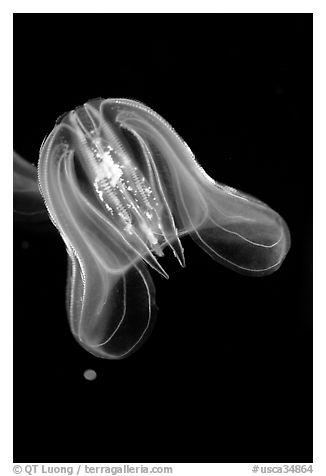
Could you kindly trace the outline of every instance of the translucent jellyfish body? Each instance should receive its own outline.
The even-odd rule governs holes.
[[[71,330],[78,342],[94,355],[105,358],[114,359],[126,357],[140,346],[148,334],[156,313],[155,288],[147,268],[152,268],[164,277],[168,276],[161,262],[166,246],[171,249],[181,266],[185,264],[184,253],[180,238],[187,233],[216,261],[238,272],[255,276],[267,275],[278,269],[285,257],[290,245],[290,236],[286,224],[278,214],[259,200],[216,182],[206,174],[187,145],[171,126],[158,114],[140,102],[126,99],[95,99],[61,117],[41,147],[38,169],[39,186],[50,217],[64,240],[69,257],[69,271],[67,287],[67,308]]]

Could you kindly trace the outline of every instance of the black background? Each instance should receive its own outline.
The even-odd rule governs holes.
[[[79,346],[70,333],[65,310],[66,250],[57,232],[40,232],[14,227],[14,462],[312,462],[312,15],[131,14],[37,15],[15,14],[14,19],[14,148],[34,164],[43,139],[53,128],[56,117],[94,97],[126,97],[141,100],[167,119],[187,142],[204,168],[217,180],[258,197],[280,213],[291,230],[292,247],[282,267],[272,276],[256,279],[238,275],[212,261],[189,237],[183,240],[187,265],[183,271],[168,253],[162,264],[171,276],[168,282],[151,272],[156,286],[159,316],[151,336],[140,350],[125,360],[111,361],[94,358]],[[91,383],[82,377],[86,368],[94,368],[99,376]]]

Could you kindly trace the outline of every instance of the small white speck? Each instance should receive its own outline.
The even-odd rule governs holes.
[[[92,369],[88,369],[84,371],[84,375],[83,373],[85,379],[91,381],[95,380],[97,377],[97,376],[96,372]]]

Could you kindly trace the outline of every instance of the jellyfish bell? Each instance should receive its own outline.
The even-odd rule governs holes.
[[[238,272],[253,276],[267,275],[278,269],[290,248],[290,235],[284,220],[263,202],[227,186],[215,182],[201,167],[188,146],[168,122],[151,109],[140,102],[128,99],[95,99],[60,117],[54,128],[41,147],[38,169],[39,186],[50,218],[59,231],[66,245],[70,263],[67,287],[67,307],[71,329],[77,341],[90,352],[100,357],[114,359],[126,357],[138,348],[148,336],[156,315],[155,289],[146,264],[167,279],[168,275],[160,262],[168,246],[182,267],[186,264],[181,239],[187,233],[216,261]]]

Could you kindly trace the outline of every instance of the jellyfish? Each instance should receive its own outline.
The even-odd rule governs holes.
[[[239,273],[252,276],[270,275],[280,267],[290,247],[290,234],[285,221],[265,203],[249,195],[217,182],[205,172],[186,143],[166,120],[149,107],[134,99],[99,99],[91,100],[60,117],[41,146],[37,173],[16,154],[13,159],[17,170],[15,193],[18,197],[27,196],[25,201],[18,200],[17,214],[44,218],[44,209],[59,232],[66,247],[69,262],[66,297],[67,313],[71,331],[79,344],[92,354],[101,358],[120,359],[129,356],[142,345],[151,331],[157,312],[154,284],[149,271],[154,270],[165,278],[169,277],[161,262],[166,249],[170,249],[181,266],[185,267],[185,258],[181,238],[188,234],[215,261]]]

